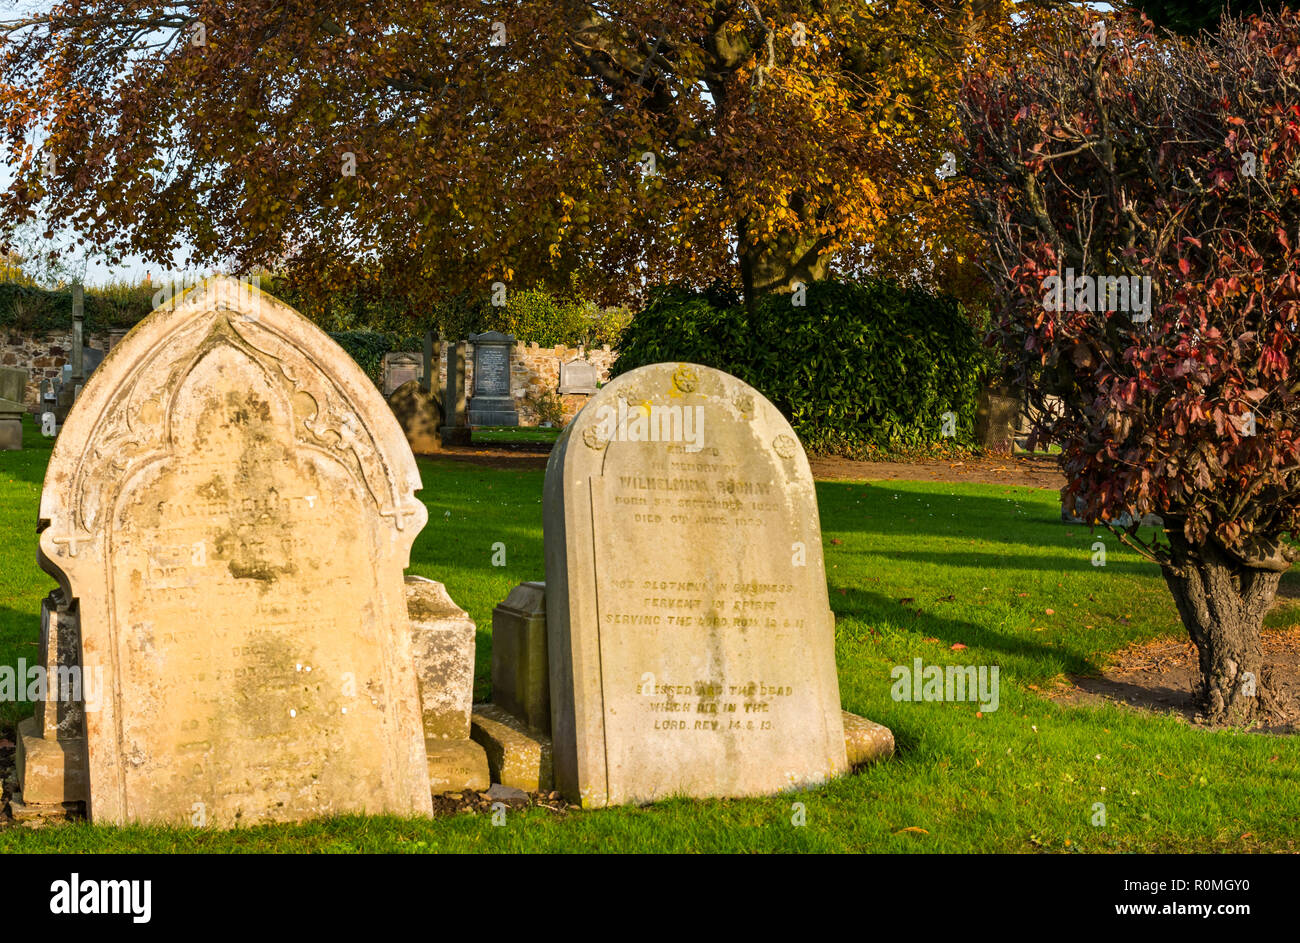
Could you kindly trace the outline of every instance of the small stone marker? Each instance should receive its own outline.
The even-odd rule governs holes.
[[[738,379],[705,366],[658,363],[621,375],[600,390],[561,435],[547,465],[543,511],[554,769],[557,788],[584,807],[650,801],[676,796],[708,797],[761,795],[816,784],[848,770],[816,497],[807,458],[788,423],[762,395]]]
[[[493,609],[492,642],[492,702],[518,717],[535,730],[549,735],[551,727],[545,600],[545,584],[538,582],[528,582],[516,586],[502,603]]]
[[[42,424],[41,431],[43,436],[50,438],[55,437],[58,431],[56,418],[54,412],[43,412],[41,418]]]
[[[595,366],[585,359],[580,357],[567,362],[561,363],[559,374],[558,391],[559,395],[582,394],[594,394],[598,388],[598,374]]]
[[[427,814],[432,811],[422,715],[402,571],[428,513],[413,493],[422,486],[411,451],[374,385],[338,345],[294,311],[239,281],[216,277],[141,322],[88,381],[54,446],[40,503],[40,563],[70,594],[66,611],[78,620],[81,671],[94,679],[103,697],[84,717],[90,819],[97,823],[145,822],[228,827],[344,813]]]
[[[983,390],[978,400],[975,420],[977,441],[987,450],[1003,454],[1013,454],[1015,447],[1015,429],[1021,409],[1020,400],[997,391]]]
[[[474,358],[474,390],[468,406],[470,426],[518,426],[518,411],[511,393],[511,378],[510,355],[515,338],[498,332],[488,332],[470,336],[469,340],[475,345]]]

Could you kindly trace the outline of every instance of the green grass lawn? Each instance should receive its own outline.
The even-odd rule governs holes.
[[[561,430],[557,428],[497,426],[483,426],[472,429],[472,442],[476,444],[521,443],[553,443],[558,437]]]
[[[898,756],[815,790],[763,800],[669,801],[652,807],[553,814],[535,809],[510,814],[506,826],[494,827],[487,816],[460,815],[429,820],[349,817],[295,826],[263,826],[227,832],[154,828],[100,828],[84,824],[0,830],[0,851],[657,851],[1219,852],[1300,850],[1300,752],[1292,738],[1198,730],[1177,720],[1115,707],[1067,707],[1042,699],[1035,691],[1065,672],[1088,672],[1128,642],[1182,632],[1156,568],[1082,526],[1061,524],[1056,493],[1012,487],[899,482],[818,484],[831,604],[837,615],[837,655],[844,708],[891,726],[898,742]],[[516,582],[542,578],[541,471],[499,471],[448,461],[421,461],[430,522],[414,546],[412,571],[442,581],[479,626],[477,698],[488,696],[491,609]],[[0,454],[0,664],[35,658],[40,599],[52,585],[34,563],[37,496],[49,447],[31,427],[28,452]],[[927,662],[1001,666],[1000,709],[977,716],[978,705],[892,701],[890,669],[920,656]],[[493,568],[491,544],[507,545],[507,566]],[[1096,539],[1107,545],[1106,567],[1091,564]],[[5,704],[5,726],[32,708]],[[791,825],[794,802],[805,805],[806,826]],[[1094,803],[1105,804],[1106,825],[1093,826]],[[1289,624],[1288,611],[1275,611],[1269,624]]]

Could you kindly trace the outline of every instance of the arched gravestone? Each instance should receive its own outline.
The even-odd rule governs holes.
[[[848,770],[815,490],[805,453],[787,422],[761,394],[737,379],[712,368],[688,364],[657,364],[631,371],[603,387],[566,428],[551,455],[546,474],[544,508],[547,620],[555,773],[557,788],[586,806],[651,801],[677,795],[700,797],[759,795],[817,783]]]
[[[219,277],[190,290],[175,307],[157,309],[112,350],[84,388],[55,445],[41,498],[40,560],[79,612],[82,665],[101,674],[103,696],[85,714],[90,818],[96,823],[136,821],[228,826],[350,812],[431,813],[431,798],[403,582],[411,544],[427,520],[416,463],[395,419],[373,384],[339,346],[295,312],[253,288]]]

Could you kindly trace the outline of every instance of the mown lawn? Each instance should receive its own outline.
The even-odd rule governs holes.
[[[1155,568],[1084,527],[1061,524],[1055,492],[1010,487],[897,482],[823,482],[818,485],[844,707],[892,727],[900,750],[895,758],[813,791],[759,800],[664,803],[653,807],[570,813],[561,817],[539,810],[511,813],[505,826],[493,827],[488,817],[466,815],[428,820],[348,817],[295,826],[257,827],[228,832],[84,825],[0,830],[0,851],[678,851],[1219,852],[1300,850],[1300,752],[1292,738],[1198,730],[1176,720],[1116,707],[1063,707],[1037,694],[1064,672],[1089,672],[1128,642],[1181,632],[1171,603]],[[499,471],[448,461],[421,462],[431,521],[413,551],[412,571],[443,581],[480,626],[477,697],[487,697],[491,609],[516,582],[542,578],[541,471]],[[49,446],[31,426],[27,452],[0,454],[0,664],[35,658],[40,599],[51,585],[34,563],[36,503]],[[979,717],[978,705],[892,701],[890,670],[919,656],[926,662],[1000,666],[1000,707]],[[0,715],[7,730],[32,707],[8,704]],[[506,567],[492,567],[493,542],[506,543]],[[1107,543],[1106,566],[1092,566],[1096,539]],[[803,803],[807,825],[792,825],[792,803]],[[1093,825],[1097,802],[1105,805],[1105,827]],[[1288,624],[1290,612],[1276,611],[1269,624]]]

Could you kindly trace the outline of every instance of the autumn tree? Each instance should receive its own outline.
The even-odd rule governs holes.
[[[983,262],[999,290],[995,332],[1044,416],[1039,436],[1062,444],[1066,507],[1079,507],[1159,565],[1200,658],[1200,704],[1211,723],[1251,724],[1277,706],[1261,654],[1260,629],[1282,575],[1296,556],[1292,541],[1300,516],[1300,58],[1300,20],[1294,14],[1225,23],[1219,31],[1185,41],[1127,17],[1079,10],[1068,16],[1028,17],[1014,40],[1022,52],[1008,72],[973,72],[963,93],[962,120],[968,138],[965,159],[990,252]],[[1136,522],[1149,513],[1164,519],[1153,537]]]
[[[1008,0],[955,4],[911,0],[794,2],[762,0],[602,3],[579,0],[366,0],[65,0],[48,15],[11,21],[0,32],[0,120],[18,177],[0,199],[0,224],[33,216],[72,227],[96,250],[112,257],[135,252],[166,266],[175,250],[191,248],[194,263],[273,266],[322,291],[378,277],[398,286],[414,307],[465,289],[487,295],[490,284],[576,288],[601,301],[622,301],[661,280],[703,285],[733,276],[748,296],[823,277],[835,266],[953,282],[968,265],[972,238],[954,182],[938,175],[954,120],[960,77],[976,43],[993,41],[1010,20]]]

